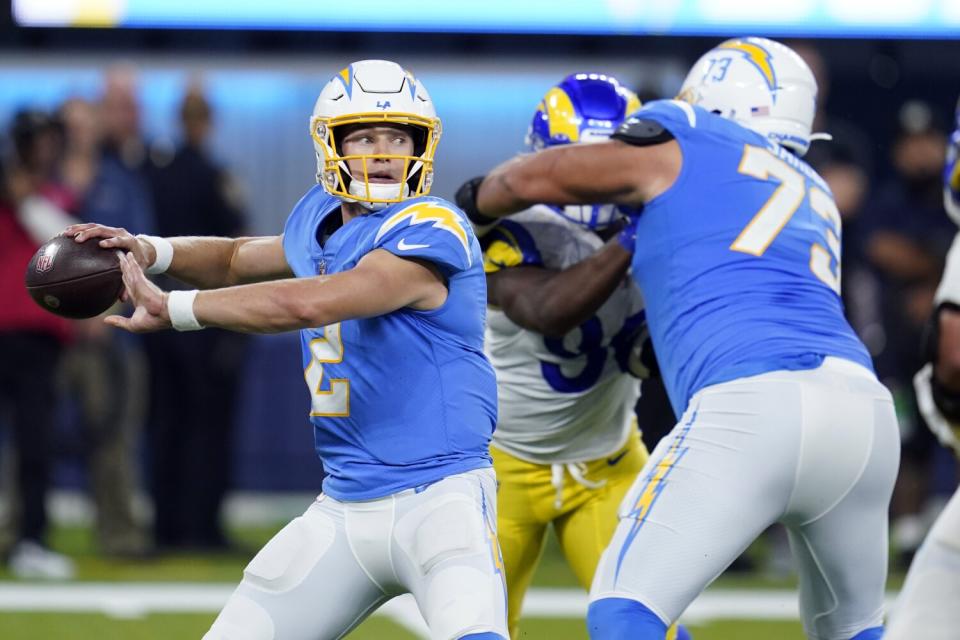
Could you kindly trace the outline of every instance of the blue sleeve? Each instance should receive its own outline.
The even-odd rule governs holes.
[[[378,229],[373,244],[373,249],[383,249],[400,257],[427,260],[436,265],[446,277],[471,267],[479,254],[479,249],[471,226],[462,212],[453,205],[442,200],[433,198],[419,200],[407,205],[388,215]]]
[[[685,102],[677,100],[657,100],[646,104],[630,117],[653,120],[675,135],[695,127],[699,109]]]
[[[482,243],[485,273],[490,274],[509,268],[519,266],[543,266],[543,261],[541,255],[531,234],[520,222],[509,220],[502,220],[483,237]]]
[[[310,259],[310,249],[317,222],[323,210],[325,198],[330,197],[319,184],[307,192],[293,208],[286,221],[283,233],[283,247],[286,260],[292,271],[299,277],[313,275],[313,265]]]

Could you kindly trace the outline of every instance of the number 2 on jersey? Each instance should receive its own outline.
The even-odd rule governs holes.
[[[312,339],[309,345],[311,360],[303,374],[312,396],[311,416],[336,417],[349,417],[349,406],[350,384],[348,379],[329,379],[329,390],[321,390],[324,376],[323,365],[339,363],[343,360],[344,351],[341,335],[341,324],[338,323],[324,327],[324,337]]]
[[[841,225],[839,212],[832,198],[820,188],[811,185],[808,190],[806,180],[801,173],[765,149],[747,145],[737,172],[760,179],[780,183],[773,193],[730,246],[732,250],[761,257],[794,214],[808,195],[810,208],[826,222],[825,245],[815,242],[811,245],[809,266],[815,276],[833,289],[836,293],[840,294],[840,243],[839,236]]]

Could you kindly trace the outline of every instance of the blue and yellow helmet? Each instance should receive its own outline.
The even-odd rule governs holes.
[[[949,216],[956,224],[960,226],[960,101],[957,102],[955,121],[955,129],[948,140],[946,162],[943,173],[944,185],[944,205]]]
[[[548,91],[538,106],[526,136],[526,145],[535,151],[548,147],[564,144],[601,141],[607,139],[628,115],[640,108],[640,101],[636,94],[620,84],[613,76],[597,73],[576,73],[569,76]]]
[[[570,75],[548,91],[538,106],[526,136],[527,147],[532,151],[565,144],[599,142],[607,140],[617,129],[626,117],[640,108],[641,103],[636,94],[620,84],[618,80],[612,76],[597,73],[578,73]],[[623,216],[617,206],[610,204],[586,204],[582,205],[550,206],[554,211],[575,224],[597,231],[607,228]]]

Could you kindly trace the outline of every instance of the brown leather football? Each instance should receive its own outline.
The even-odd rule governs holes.
[[[100,247],[96,238],[79,244],[73,238],[60,235],[53,238],[40,247],[28,264],[25,276],[25,284],[30,295],[41,307],[55,314],[74,319],[94,317],[104,312],[117,301],[123,286],[119,259],[115,249],[105,249]]]

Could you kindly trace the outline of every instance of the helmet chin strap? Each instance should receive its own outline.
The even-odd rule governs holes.
[[[356,199],[342,199],[348,202],[355,202],[364,208],[374,212],[389,206],[390,202],[371,202],[364,199],[368,196],[367,186],[369,189],[369,197],[382,200],[396,200],[405,198],[409,193],[409,187],[406,182],[394,183],[370,183],[366,185],[354,178],[350,183],[348,191]]]

